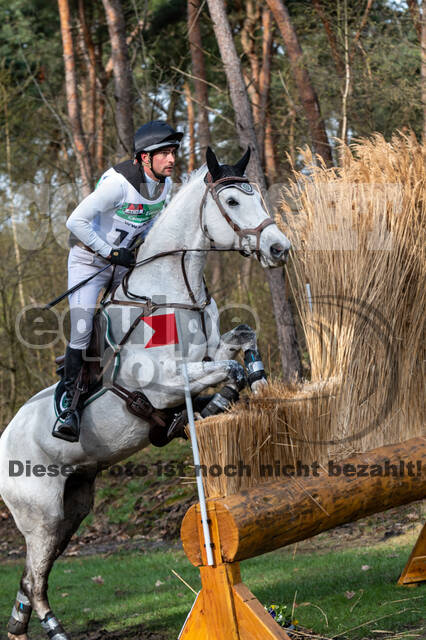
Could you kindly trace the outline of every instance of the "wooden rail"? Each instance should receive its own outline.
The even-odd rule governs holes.
[[[368,515],[424,498],[426,494],[426,438],[418,437],[402,443],[379,448],[344,460],[320,471],[318,476],[288,478],[278,482],[274,481],[224,498],[213,499],[221,536],[221,552],[225,562],[235,562],[259,555],[310,537],[339,525],[359,519]],[[187,512],[182,523],[181,536],[185,552],[192,564],[199,567],[203,564],[198,537],[197,506],[193,505]],[[340,467],[340,475],[336,475],[338,470],[336,464]]]

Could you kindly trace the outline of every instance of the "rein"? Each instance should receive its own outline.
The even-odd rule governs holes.
[[[155,308],[170,307],[197,311],[201,312],[204,326],[204,309],[210,304],[211,298],[204,280],[206,299],[202,304],[198,304],[190,285],[185,266],[185,259],[186,253],[194,251],[245,251],[242,245],[243,238],[249,235],[256,235],[256,248],[254,252],[260,257],[260,237],[263,230],[276,222],[269,216],[256,227],[252,228],[241,228],[229,215],[219,200],[218,193],[228,185],[247,184],[246,188],[240,187],[247,194],[253,194],[254,190],[247,178],[238,176],[227,176],[213,182],[210,172],[206,175],[206,188],[201,201],[199,213],[200,217],[200,227],[206,237],[213,243],[203,222],[203,214],[208,194],[211,194],[220,212],[234,232],[239,236],[239,249],[234,248],[221,250],[214,247],[207,249],[178,249],[161,252],[135,263],[133,269],[149,263],[159,258],[182,253],[181,266],[183,278],[192,304],[177,303],[158,303],[154,304],[150,298],[132,293],[129,289],[129,280],[132,270],[126,273],[121,284],[124,294],[130,301],[116,300],[114,296],[116,289],[112,292],[110,300],[103,302],[104,306],[111,304],[133,306],[141,306],[145,308],[155,306]]]
[[[100,304],[105,308],[111,304],[121,306],[142,307],[142,311],[133,322],[114,350],[109,360],[110,363],[120,352],[141,321],[146,317],[151,315],[160,308],[173,308],[190,310],[199,312],[201,316],[202,327],[207,343],[208,339],[205,316],[205,310],[212,300],[204,280],[205,294],[205,299],[200,305],[197,301],[190,285],[185,265],[185,257],[188,252],[199,251],[222,251],[213,246],[208,249],[178,249],[161,252],[135,263],[134,268],[142,266],[160,258],[181,253],[181,265],[182,275],[192,304],[174,302],[156,303],[151,298],[132,293],[129,289],[129,279],[132,269],[126,273],[121,284],[124,294],[128,300],[119,300],[114,297],[119,285],[112,290],[109,299],[105,299],[108,294],[107,290]],[[255,252],[259,257],[260,247],[260,235],[265,228],[275,222],[269,217],[262,221],[257,227],[243,229],[235,222],[231,218],[225,210],[218,197],[218,188],[229,183],[230,187],[233,183],[247,184],[246,188],[240,188],[247,193],[254,194],[253,188],[246,178],[234,176],[222,178],[213,183],[211,173],[207,174],[206,188],[200,204],[200,227],[205,236],[212,242],[205,227],[202,218],[208,194],[210,192],[223,217],[239,237],[239,249],[224,249],[223,251],[244,251],[242,241],[246,235],[256,235],[256,247]],[[125,400],[130,411],[149,420],[152,424],[162,422],[162,416],[155,411],[144,394],[140,392],[130,392],[113,380],[108,388],[117,395]],[[106,367],[104,366],[98,377],[102,376]]]

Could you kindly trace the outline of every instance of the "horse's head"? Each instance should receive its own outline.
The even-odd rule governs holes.
[[[285,264],[291,244],[265,210],[259,193],[244,175],[250,156],[250,148],[234,166],[219,164],[213,151],[208,147],[206,155],[208,171],[206,178],[206,191],[201,206],[201,220],[204,231],[214,245],[221,249],[238,248],[246,256],[255,254],[264,267],[275,267]]]

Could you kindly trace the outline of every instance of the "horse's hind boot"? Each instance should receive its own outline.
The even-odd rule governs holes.
[[[68,406],[59,416],[55,423],[52,433],[53,436],[69,442],[77,442],[79,439],[82,407],[80,401],[81,389],[78,384],[83,361],[82,354],[82,350],[72,348],[67,346],[64,365],[65,367],[64,384],[66,391]]]
[[[20,589],[17,594],[16,601],[13,608],[12,613],[7,626],[7,630],[10,634],[17,635],[24,635],[27,630],[32,611],[31,603],[25,594]]]

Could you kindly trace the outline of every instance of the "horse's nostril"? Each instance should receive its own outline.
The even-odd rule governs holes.
[[[279,259],[283,257],[288,251],[287,249],[286,251],[282,245],[278,243],[275,243],[271,245],[270,250],[271,256],[275,259]]]

